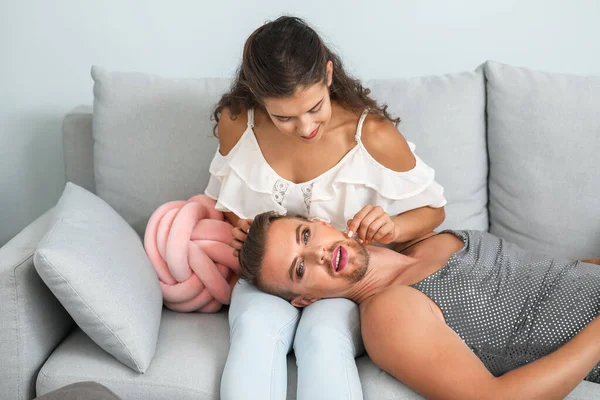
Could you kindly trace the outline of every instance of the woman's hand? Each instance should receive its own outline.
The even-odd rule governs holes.
[[[352,237],[355,232],[358,236],[359,241],[367,243],[376,241],[383,244],[388,244],[396,241],[398,234],[398,228],[396,224],[388,214],[384,212],[383,208],[379,206],[366,205],[352,219],[348,221],[348,236]]]
[[[238,219],[236,226],[232,229],[232,233],[233,237],[229,245],[234,249],[233,253],[235,257],[238,257],[244,241],[245,241],[251,224],[253,220],[251,219]]]

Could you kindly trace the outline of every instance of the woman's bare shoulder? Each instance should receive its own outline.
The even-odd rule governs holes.
[[[235,116],[231,114],[231,110],[227,107],[222,110],[217,127],[218,138],[219,140],[219,152],[225,157],[237,143],[247,128],[248,119],[247,110],[242,107],[240,113]]]
[[[391,121],[381,116],[373,114],[369,114],[366,118],[363,124],[361,138],[364,146],[369,154],[378,162],[385,167],[397,172],[405,172],[415,168],[416,160],[406,140]]]

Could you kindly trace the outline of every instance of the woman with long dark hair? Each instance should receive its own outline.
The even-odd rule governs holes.
[[[413,146],[395,128],[400,120],[389,115],[385,106],[372,99],[367,88],[346,73],[338,56],[327,47],[316,32],[300,18],[281,17],[258,28],[246,41],[241,64],[230,91],[221,98],[214,113],[220,146],[210,167],[211,179],[205,193],[217,201],[217,206],[234,226],[234,252],[240,250],[254,216],[268,210],[324,220],[367,243],[376,242],[383,244],[410,242],[435,228],[443,221],[445,200],[442,187],[434,180],[434,171],[415,155]],[[231,345],[221,384],[221,399],[285,399],[287,390],[287,353],[294,348],[298,366],[298,399],[363,399],[355,358],[364,351],[361,339],[358,306],[348,299],[329,299],[313,304],[291,304],[277,297],[263,293],[249,283],[239,282],[233,291],[229,315]],[[305,260],[295,260],[298,267],[290,268],[290,279],[297,280],[312,271],[303,267]],[[307,232],[296,234],[298,244],[308,243]],[[339,260],[326,260],[332,275]]]

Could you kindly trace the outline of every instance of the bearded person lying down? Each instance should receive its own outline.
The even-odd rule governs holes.
[[[303,307],[321,299],[340,297],[351,299],[360,305],[363,338],[369,356],[375,364],[423,396],[434,399],[478,399],[483,398],[562,399],[583,379],[600,383],[600,321],[596,317],[600,308],[600,269],[597,265],[580,261],[554,259],[525,250],[483,231],[447,231],[428,234],[398,251],[360,243],[324,222],[278,215],[268,212],[255,217],[239,256],[242,277],[266,292],[286,299],[297,307]]]

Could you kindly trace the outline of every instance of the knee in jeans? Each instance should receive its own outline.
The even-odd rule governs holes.
[[[300,323],[296,333],[294,344],[294,348],[302,352],[310,349],[315,352],[332,351],[340,350],[354,352],[355,343],[353,339],[354,333],[350,331],[348,327],[342,326],[331,326],[325,323],[319,324],[304,324]]]
[[[294,313],[295,309],[287,313],[271,313],[266,310],[259,308],[249,307],[245,309],[230,322],[232,327],[245,333],[251,334],[255,334],[259,332],[275,336],[278,332],[286,327],[290,324],[295,324],[297,321],[297,313]]]

